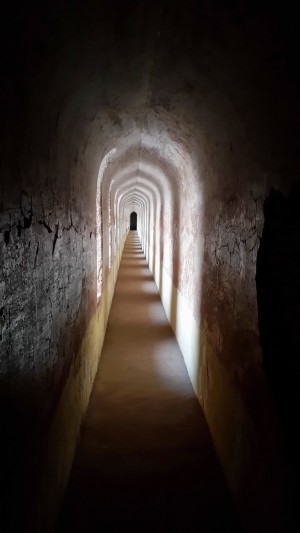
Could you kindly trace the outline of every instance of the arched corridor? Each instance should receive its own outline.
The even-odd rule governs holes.
[[[153,469],[161,489],[156,495],[138,486],[140,478],[133,476],[126,503],[135,495],[153,500],[152,532],[166,492],[165,524],[171,506],[184,502],[178,512],[178,528],[184,532],[183,509],[189,509],[190,531],[197,531],[201,513],[204,531],[224,531],[218,520],[223,517],[246,533],[257,531],[283,533],[297,531],[300,468],[298,435],[300,370],[298,339],[300,288],[298,280],[300,227],[299,168],[299,33],[296,26],[296,7],[266,7],[262,2],[207,0],[68,0],[35,2],[31,0],[21,5],[8,4],[2,12],[3,29],[1,33],[0,210],[0,421],[4,433],[0,440],[0,532],[53,533],[63,510],[61,528],[68,528],[67,517],[79,526],[85,507],[74,497],[78,459],[84,446],[84,428],[99,417],[99,439],[106,440],[105,417],[117,440],[115,423],[121,425],[118,445],[126,444],[126,401],[115,415],[112,404],[119,394],[111,388],[111,407],[104,395],[106,368],[119,380],[120,399],[128,378],[148,375],[157,396],[147,396],[143,432],[136,431],[140,413],[131,428],[144,451],[151,442],[152,423],[162,425],[162,448],[178,438],[182,444],[178,471],[171,451],[165,462],[170,474],[164,489],[161,459]],[[155,342],[146,326],[156,325],[156,310],[163,317],[162,338],[166,344],[172,329],[178,357],[164,369],[162,348],[146,351]],[[122,357],[116,364],[117,351],[108,356],[110,343],[118,344],[132,332],[130,342],[143,341],[143,369],[137,355],[127,361],[132,365],[132,377]],[[103,505],[110,514],[112,492],[101,490]],[[187,395],[182,403],[171,385],[176,379]],[[82,486],[86,509],[98,498]],[[121,473],[121,451],[114,456],[120,467],[106,481],[108,485]],[[150,398],[157,406],[163,398],[165,412],[156,409],[151,420]],[[171,477],[177,475],[185,486],[181,493],[177,481],[171,494]],[[137,214],[137,229],[131,229],[131,213]],[[216,510],[212,509],[211,491],[216,491]],[[129,249],[136,237],[142,249]],[[99,445],[104,463],[108,452]],[[99,411],[92,408],[99,396]],[[148,321],[142,324],[144,308]]]

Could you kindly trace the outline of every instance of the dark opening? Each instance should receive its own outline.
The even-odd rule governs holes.
[[[137,214],[136,212],[132,212],[130,216],[130,230],[137,230]]]
[[[292,465],[296,479],[300,477],[300,313],[300,186],[294,186],[287,197],[272,188],[264,204],[264,211],[265,221],[257,261],[257,273],[256,277],[259,327],[260,338],[263,354],[263,362],[265,373],[272,389],[281,422],[285,451]]]

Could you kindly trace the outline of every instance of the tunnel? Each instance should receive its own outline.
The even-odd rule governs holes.
[[[0,531],[12,532],[90,531],[68,527],[67,503],[76,471],[80,450],[99,377],[103,391],[118,374],[105,374],[109,358],[106,346],[129,335],[123,320],[136,320],[130,331],[140,339],[141,355],[131,367],[142,384],[150,361],[144,356],[153,340],[131,306],[147,302],[165,316],[162,327],[148,310],[148,322],[155,325],[165,347],[173,334],[189,387],[159,426],[163,432],[174,415],[174,424],[182,433],[182,449],[189,445],[187,420],[199,420],[199,439],[210,443],[206,451],[214,466],[205,479],[218,479],[238,531],[291,532],[299,528],[299,416],[300,412],[299,305],[300,300],[299,271],[299,39],[295,6],[252,1],[184,0],[131,0],[65,0],[6,5],[2,12],[1,50],[0,309],[0,470]],[[167,489],[163,493],[164,466],[152,487],[161,487],[158,519],[167,513],[162,503],[176,488],[182,513],[161,531],[201,531],[201,516],[196,524],[192,518],[205,494],[201,470],[186,462],[188,475],[176,478],[177,467],[169,472]],[[146,489],[149,472],[134,493],[149,504],[139,516],[151,516],[151,499]],[[101,518],[111,480],[105,472],[101,494],[94,502]],[[205,512],[217,519],[219,499],[212,496]],[[152,526],[131,524],[131,531],[160,531],[159,525],[149,519]],[[166,384],[178,378],[176,363],[167,365]],[[110,420],[104,399],[95,412]],[[202,531],[224,531],[220,525],[214,528],[206,520]],[[99,531],[114,531],[110,525],[99,518]],[[119,505],[129,486],[116,489]],[[136,281],[131,297],[126,295],[134,274]],[[203,457],[195,445],[189,457]],[[120,343],[120,359],[130,357]],[[130,373],[119,376],[120,390]],[[162,368],[163,349],[154,369]],[[140,408],[145,420],[152,408]],[[169,402],[160,388],[162,406]],[[123,306],[119,315],[114,314],[120,301]],[[142,456],[135,452],[132,462]]]

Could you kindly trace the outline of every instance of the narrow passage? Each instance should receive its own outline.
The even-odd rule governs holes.
[[[130,232],[126,242],[121,263],[101,358],[69,484],[59,528],[59,532],[121,532],[125,531],[144,532],[238,532],[234,519],[231,501],[214,451],[207,426],[200,406],[192,388],[181,353],[165,314],[155,282],[149,270],[136,232]]]

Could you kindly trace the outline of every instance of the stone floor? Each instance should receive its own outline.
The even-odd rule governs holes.
[[[203,413],[192,388],[181,353],[162,306],[157,288],[148,267],[136,232],[130,232],[124,249],[100,363],[84,424],[81,439],[75,460],[59,526],[58,532],[119,532],[123,531],[146,532],[238,532],[233,514],[231,501],[214,451]]]

